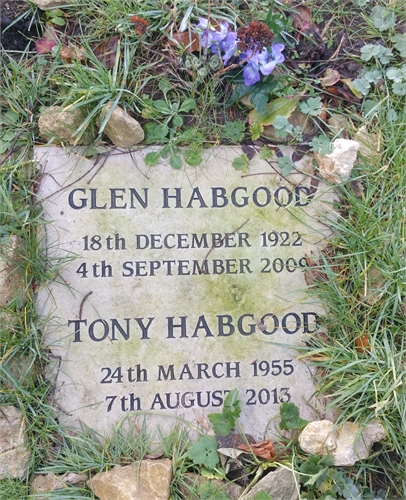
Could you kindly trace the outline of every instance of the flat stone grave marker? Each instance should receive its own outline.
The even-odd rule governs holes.
[[[209,413],[221,411],[225,396],[235,387],[243,404],[241,420],[244,431],[259,438],[268,426],[270,433],[277,432],[277,417],[281,402],[291,401],[300,406],[301,417],[313,419],[316,405],[311,369],[300,361],[293,347],[315,331],[317,317],[324,312],[321,306],[308,296],[304,277],[305,255],[321,249],[329,230],[322,218],[332,198],[325,186],[311,186],[312,158],[304,157],[286,179],[258,155],[250,162],[248,175],[234,169],[231,162],[242,153],[240,148],[220,147],[207,151],[202,165],[173,170],[166,159],[151,169],[143,161],[148,148],[130,152],[113,150],[99,162],[82,157],[79,150],[70,152],[54,147],[38,147],[35,153],[41,174],[38,196],[42,199],[47,220],[45,242],[50,265],[64,263],[59,277],[38,293],[38,309],[47,321],[45,337],[55,363],[55,390],[59,419],[68,424],[83,423],[105,435],[129,412],[146,412],[148,422],[175,422],[170,416],[196,422]]]

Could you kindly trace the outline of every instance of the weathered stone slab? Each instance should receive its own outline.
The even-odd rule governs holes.
[[[0,240],[0,307],[4,307],[13,299],[17,297],[23,297],[24,293],[24,282],[20,272],[19,271],[19,267],[21,264],[21,259],[19,255],[21,240],[18,236],[14,235],[7,240],[6,241]]]
[[[52,353],[62,359],[57,379],[58,406],[64,410],[59,417],[68,424],[79,420],[105,434],[129,411],[145,411],[151,414],[165,413],[195,421],[203,414],[219,411],[229,390],[236,387],[243,404],[241,420],[245,431],[257,437],[261,436],[266,425],[278,413],[281,402],[290,400],[300,406],[302,418],[314,419],[312,395],[314,391],[310,369],[297,359],[297,352],[289,347],[300,343],[302,336],[315,331],[317,316],[324,310],[307,296],[304,277],[305,255],[320,248],[329,228],[319,217],[328,207],[329,194],[311,186],[312,159],[306,157],[297,163],[298,170],[286,179],[277,174],[266,161],[256,158],[250,162],[249,176],[235,170],[232,163],[242,149],[221,147],[208,151],[202,166],[174,171],[167,162],[148,169],[143,159],[148,150],[133,152],[112,152],[98,163],[82,158],[79,151],[69,155],[59,148],[36,148],[37,163],[43,174],[39,194],[44,200],[46,217],[53,222],[46,226],[49,257],[58,259],[70,254],[72,261],[61,270],[59,282],[40,292],[38,306],[44,316],[52,317],[46,335]]]
[[[171,461],[167,459],[161,460],[144,460],[124,467],[117,465],[109,471],[103,472],[96,475],[86,483],[100,500],[166,500],[169,498],[170,483],[172,478],[172,466]]]
[[[27,470],[30,458],[30,452],[26,443],[25,426],[25,422],[22,414],[14,406],[0,406],[0,479],[9,477],[14,478],[22,478]]]

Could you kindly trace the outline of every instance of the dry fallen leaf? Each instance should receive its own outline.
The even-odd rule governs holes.
[[[57,45],[58,41],[58,36],[54,27],[51,23],[46,23],[45,29],[43,34],[43,38],[36,41],[36,49],[39,54],[43,54],[52,51],[52,48]]]
[[[96,57],[107,69],[111,69],[115,65],[116,59],[117,48],[119,41],[119,36],[115,36],[105,40],[96,47],[93,52]]]
[[[362,354],[366,353],[370,348],[369,336],[366,334],[362,334],[364,335],[361,335],[355,339],[355,343],[357,351]]]
[[[304,31],[305,32],[310,31],[311,27],[312,27],[311,14],[310,10],[307,6],[303,5],[295,6],[290,14],[292,21],[293,27],[300,32]]]
[[[63,46],[60,52],[60,56],[66,63],[70,63],[73,61],[77,61],[84,62],[85,58],[84,52],[84,48],[82,47],[77,47],[72,45],[70,46]]]
[[[276,455],[273,444],[268,440],[248,445],[246,444],[242,444],[237,447],[240,450],[244,451],[248,453],[254,453],[258,457],[267,460],[271,460]]]
[[[325,71],[325,72],[323,76],[320,81],[321,85],[324,87],[332,86],[340,80],[340,73],[336,70],[329,68]]]
[[[200,44],[199,37],[195,33],[191,33],[187,31],[183,32],[172,34],[172,38],[177,41],[168,40],[170,45],[183,45],[186,47],[186,51],[190,53],[200,50]]]

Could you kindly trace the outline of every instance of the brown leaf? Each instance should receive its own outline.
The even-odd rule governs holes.
[[[323,78],[320,81],[321,85],[324,87],[332,86],[340,80],[340,73],[336,70],[329,68],[325,71]]]
[[[337,86],[330,86],[326,88],[326,91],[330,94],[335,95],[350,102],[359,102],[359,99],[350,94],[342,88]]]
[[[310,31],[312,25],[311,16],[311,12],[309,8],[304,5],[299,5],[294,7],[293,6],[293,11],[289,14],[292,20],[293,27],[299,31]]]
[[[199,37],[195,33],[191,33],[186,31],[179,33],[175,33],[172,37],[176,42],[169,40],[169,45],[183,45],[186,47],[186,51],[190,53],[200,50],[200,44]]]
[[[105,40],[96,47],[93,52],[96,57],[107,69],[111,69],[115,65],[116,59],[117,48],[119,40],[119,36],[115,36]]]
[[[241,147],[243,151],[247,156],[250,161],[254,156],[255,156],[256,152],[255,148],[250,145],[246,144],[242,144]]]
[[[70,63],[73,61],[78,61],[82,62],[85,60],[84,49],[83,47],[69,46],[63,46],[60,52],[60,56],[66,63]]]
[[[57,44],[54,40],[48,39],[38,39],[40,40],[36,40],[35,46],[38,53],[38,54],[42,54],[46,53],[51,52],[53,47],[57,45]]]
[[[242,444],[237,447],[240,450],[244,451],[248,453],[254,453],[258,457],[267,460],[271,460],[276,455],[273,444],[268,440],[248,445],[246,444]]]
[[[43,33],[43,38],[36,41],[36,49],[39,54],[43,54],[52,51],[52,49],[58,42],[58,36],[56,31],[54,27],[51,23],[46,23],[44,32]]]
[[[355,339],[355,343],[357,351],[362,354],[366,353],[370,348],[369,336],[366,334],[362,334],[364,335],[361,335]]]
[[[312,286],[316,282],[320,280],[327,280],[326,274],[320,270],[320,263],[315,262],[311,256],[305,254],[305,259],[307,264],[307,268],[305,270],[304,275],[307,286]]]

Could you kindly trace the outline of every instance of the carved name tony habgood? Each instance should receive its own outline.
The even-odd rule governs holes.
[[[149,422],[173,422],[173,416],[195,421],[201,415],[219,411],[229,390],[237,387],[243,406],[241,422],[245,431],[259,438],[267,426],[272,434],[281,402],[292,401],[300,407],[302,417],[311,419],[317,402],[313,399],[314,387],[310,368],[297,359],[297,352],[292,348],[314,332],[323,307],[307,296],[303,270],[306,265],[305,254],[321,249],[329,228],[322,219],[331,198],[325,187],[311,185],[311,158],[303,158],[293,173],[285,179],[267,162],[257,157],[250,162],[248,176],[234,169],[231,162],[242,152],[239,148],[221,147],[208,150],[201,166],[173,170],[167,161],[149,169],[142,160],[148,151],[112,151],[99,162],[82,157],[79,150],[68,153],[60,148],[39,146],[36,150],[36,158],[41,174],[38,197],[43,201],[46,220],[45,241],[50,266],[63,263],[59,277],[38,293],[38,309],[47,321],[45,337],[55,363],[54,369],[56,402],[63,422],[74,425],[80,421],[101,433],[108,434],[116,423],[130,412],[146,412]]]

